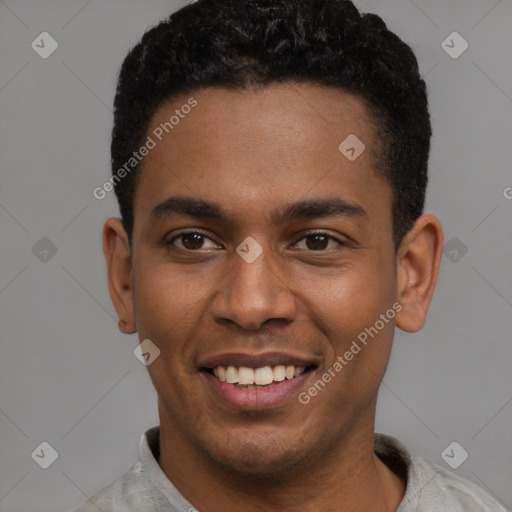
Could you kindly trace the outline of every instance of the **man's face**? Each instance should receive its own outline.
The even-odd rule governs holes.
[[[372,424],[376,396],[391,350],[394,322],[378,322],[379,330],[363,344],[357,338],[391,309],[396,299],[396,263],[392,237],[391,188],[373,172],[376,141],[367,112],[358,98],[342,91],[311,85],[273,85],[257,91],[233,91],[209,88],[192,94],[198,105],[161,139],[144,160],[141,178],[136,190],[132,270],[135,323],[141,340],[150,339],[162,353],[148,368],[159,396],[161,420],[187,443],[234,471],[265,472],[279,471],[327,453],[344,436],[356,436],[356,431]],[[225,371],[220,367],[235,366],[227,372],[232,380],[239,368],[273,367],[274,384],[254,388],[220,381]],[[188,96],[161,107],[151,121],[148,136],[188,101]],[[353,162],[337,148],[352,133],[367,146]],[[162,204],[172,197],[213,203],[218,209],[204,208],[191,212],[192,201],[174,209]],[[275,366],[292,366],[306,369],[296,378],[280,380],[284,369]],[[331,380],[314,393],[307,391],[331,369]],[[308,202],[329,202],[340,207],[327,211],[321,206],[303,207]],[[343,356],[357,342],[361,349],[349,361]],[[254,372],[266,383],[269,369]],[[241,378],[252,378],[252,369],[239,372]],[[333,368],[340,355],[346,364]]]

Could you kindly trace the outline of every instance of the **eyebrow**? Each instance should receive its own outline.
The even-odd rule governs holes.
[[[333,217],[354,217],[369,218],[365,209],[361,206],[339,198],[320,198],[300,201],[288,204],[271,214],[272,223],[280,224],[294,220]],[[205,219],[227,220],[229,216],[225,210],[219,203],[187,196],[173,196],[154,207],[151,213],[151,219],[156,221],[182,215]]]

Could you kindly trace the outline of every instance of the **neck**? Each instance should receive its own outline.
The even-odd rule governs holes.
[[[362,510],[372,510],[376,512],[396,512],[405,492],[405,482],[380,461],[373,451],[374,409],[369,418],[360,420],[340,439],[338,444],[321,453],[317,453],[298,467],[279,473],[260,475],[234,473],[221,466],[192,444],[175,425],[160,406],[160,452],[159,465],[172,483],[189,502],[203,512],[224,512],[229,509],[241,512],[291,512],[299,509],[305,512],[314,512],[320,510],[324,512],[354,512]]]

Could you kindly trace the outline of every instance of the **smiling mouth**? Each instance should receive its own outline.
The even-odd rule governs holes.
[[[292,380],[307,372],[314,371],[316,365],[303,366],[287,365],[264,366],[257,368],[253,368],[241,366],[222,366],[220,365],[213,368],[203,368],[203,370],[214,376],[222,382],[225,382],[238,388],[249,389],[267,388],[277,383],[287,380]]]

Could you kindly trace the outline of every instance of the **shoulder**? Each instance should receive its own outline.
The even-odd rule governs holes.
[[[503,506],[480,486],[466,479],[423,457],[411,455],[405,446],[396,438],[386,435],[376,433],[374,439],[374,450],[381,460],[394,472],[406,480],[406,492],[397,512],[436,512],[440,510],[447,512],[508,512]]]
[[[407,490],[399,512],[407,512],[411,510],[431,511],[443,510],[453,512],[507,512],[503,506],[482,488],[476,484],[422,457],[411,456],[408,471],[408,479]]]
[[[155,496],[153,487],[145,476],[141,462],[137,461],[127,472],[92,496],[71,512],[98,512],[98,508],[102,512],[116,512],[119,510],[135,510],[142,512],[153,510]]]

